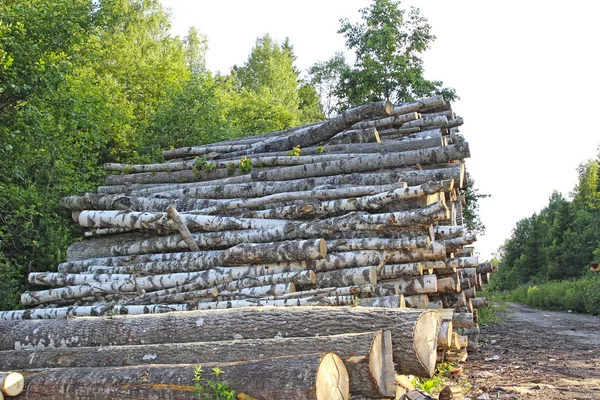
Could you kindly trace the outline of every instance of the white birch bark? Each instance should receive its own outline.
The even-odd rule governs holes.
[[[376,285],[377,283],[376,266],[365,266],[363,267],[350,268],[316,273],[316,283],[318,287],[342,286],[359,285],[367,284]]]
[[[379,135],[375,127],[371,127],[363,129],[356,129],[343,131],[330,138],[327,143],[330,145],[342,144],[357,143],[372,143],[374,142],[379,143],[380,141]]]
[[[367,237],[360,239],[341,239],[327,240],[326,245],[329,252],[353,251],[360,250],[413,250],[427,248],[430,244],[429,236],[418,236],[416,237],[408,237],[397,239],[391,239],[371,237]]]
[[[379,282],[383,285],[397,285],[399,293],[407,296],[417,294],[426,294],[437,293],[437,279],[436,275],[423,275],[423,276],[407,278],[399,278],[388,280],[382,280]]]
[[[382,267],[378,275],[378,279],[391,279],[405,277],[418,276],[423,275],[423,266],[419,263],[406,263],[404,264],[387,264]]]
[[[349,160],[343,160],[274,169],[266,171],[257,171],[252,173],[253,180],[261,181],[284,180],[332,175],[372,171],[384,168],[395,168],[401,165],[422,165],[443,163],[454,160],[459,160],[470,157],[469,147],[467,142],[438,148],[417,150],[398,153],[390,153],[378,155],[368,155],[358,156]]]

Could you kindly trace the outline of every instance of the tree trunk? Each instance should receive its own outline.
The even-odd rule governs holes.
[[[180,215],[174,206],[170,205],[166,210],[167,213],[173,223],[180,234],[184,241],[191,251],[200,251],[199,247],[191,237],[190,232],[188,228],[186,223],[182,220]]]
[[[186,273],[179,273],[141,277],[130,279],[125,279],[103,283],[90,283],[74,286],[70,286],[46,290],[26,292],[21,295],[21,303],[26,306],[49,303],[63,299],[75,299],[100,294],[125,292],[145,290],[159,290],[190,285],[197,289],[207,288],[220,283],[231,282],[232,279],[230,274],[222,274],[214,270],[206,270],[206,271]]]
[[[277,193],[261,197],[237,199],[231,200],[215,206],[200,209],[196,212],[206,214],[217,214],[223,211],[242,209],[251,209],[258,208],[273,203],[289,202],[300,200],[321,200],[343,198],[362,196],[389,190],[393,190],[408,187],[403,181],[402,183],[394,183],[389,185],[348,187],[331,186],[324,190],[320,189],[316,189],[304,191],[297,191]]]
[[[23,391],[24,385],[24,379],[23,375],[17,372],[0,372],[0,388],[1,390],[0,395],[4,394],[5,395],[10,397],[19,395]]]
[[[367,298],[362,298],[358,300],[358,305],[362,307],[372,307],[395,308],[403,308],[403,295],[394,295],[392,296],[382,296]]]
[[[353,185],[357,186],[386,185],[404,181],[409,185],[413,186],[432,181],[455,179],[456,184],[461,188],[464,176],[464,164],[458,164],[450,164],[441,168],[427,169],[398,170],[368,173],[360,173],[338,175],[322,177],[297,179],[288,181],[256,182],[243,182],[235,184],[229,182],[225,185],[213,182],[200,182],[191,184],[163,185],[156,187],[131,191],[124,187],[119,187],[117,192],[128,193],[132,196],[140,196],[159,195],[176,199],[181,197],[214,199],[245,198],[260,197],[277,193],[291,192],[312,190],[316,187],[324,185]],[[245,178],[250,176],[239,177]]]
[[[84,399],[147,398],[182,399],[195,399],[194,372],[199,363],[194,364],[152,365],[125,367],[83,368],[63,368],[26,371],[26,388],[22,395],[26,399]],[[347,371],[341,359],[333,353],[300,356],[282,357],[260,360],[225,363],[207,359],[201,365],[204,379],[201,383],[211,380],[227,383],[230,388],[256,399],[347,399],[349,395],[349,381]],[[217,377],[210,370],[218,366],[223,372]],[[212,393],[206,389],[206,393]]]
[[[254,153],[265,152],[289,150],[297,146],[304,147],[315,145],[328,140],[336,134],[348,128],[358,121],[391,115],[393,108],[390,102],[384,101],[382,102],[372,103],[348,110],[338,116],[334,117],[320,125],[316,125],[305,130],[299,130],[282,137],[277,137],[253,144],[251,149],[240,152],[241,155]]]
[[[222,291],[228,291],[257,286],[271,285],[281,283],[286,283],[291,282],[297,285],[315,285],[316,280],[314,271],[310,270],[304,270],[306,271],[294,272],[277,273],[238,280],[233,281],[216,286],[217,290]],[[338,285],[341,286],[349,286],[347,285]]]
[[[237,338],[254,339],[258,338],[318,336],[362,332],[375,329],[389,329],[392,333],[392,341],[394,348],[394,362],[398,365],[398,373],[422,376],[432,376],[435,366],[435,346],[431,346],[438,334],[440,318],[436,311],[405,309],[386,309],[359,307],[293,307],[282,309],[278,308],[260,307],[233,310],[191,311],[191,312],[108,318],[99,317],[68,320],[55,320],[50,324],[43,321],[8,321],[0,325],[0,350],[16,349],[90,346],[165,343],[180,343],[200,341],[219,341]]]
[[[423,275],[423,269],[421,263],[407,263],[403,264],[386,264],[381,267],[378,274],[378,278],[383,279],[393,279],[398,278],[418,276]]]
[[[416,295],[404,296],[405,302],[407,307],[412,308],[417,308],[424,309],[428,308],[429,302],[429,296],[426,294],[414,294]]]
[[[348,268],[325,272],[320,272],[316,274],[316,282],[317,286],[322,288],[326,287],[337,286],[342,287],[346,286],[367,284],[376,285],[377,281],[376,271],[374,266],[365,266],[367,267]]]
[[[355,197],[324,202],[307,204],[301,204],[293,206],[286,206],[279,208],[243,212],[240,216],[247,218],[272,218],[299,219],[327,215],[332,215],[359,210],[377,210],[390,203],[427,196],[427,194],[436,193],[447,188],[451,191],[453,183],[451,179],[450,181],[434,182],[414,187],[400,188],[392,191],[379,193],[374,195]]]
[[[83,272],[122,271],[119,273],[157,274],[179,272],[190,272],[207,269],[219,266],[231,266],[258,263],[265,264],[303,260],[319,259],[326,256],[326,242],[322,239],[312,239],[269,243],[242,243],[222,251],[189,252],[179,253],[145,254],[134,256],[129,256],[98,258],[67,262],[59,265],[58,270],[62,272],[79,273]]]
[[[228,200],[196,199],[192,199],[183,197],[170,199],[141,197],[130,196],[122,194],[105,194],[87,193],[83,196],[70,196],[61,198],[60,203],[63,208],[71,211],[94,210],[127,210],[143,212],[150,212],[148,211],[160,212],[165,210],[171,205],[182,211],[196,210],[218,205],[226,202]]]
[[[482,298],[484,297],[480,298],[474,298],[472,299],[472,303],[473,307],[478,309],[481,308],[488,307],[489,303],[487,298]]]
[[[442,241],[446,246],[448,252],[453,252],[462,248],[463,246],[468,245],[473,243],[477,240],[476,235],[469,235],[463,236],[457,238],[447,239]]]
[[[352,126],[352,129],[366,129],[370,128],[383,129],[387,129],[395,127],[399,127],[408,122],[417,120],[422,117],[419,113],[413,112],[409,112],[409,113],[393,115],[393,116],[363,121],[357,123]]]
[[[105,347],[87,347],[64,349],[59,349],[8,351],[0,355],[0,368],[21,369],[50,368],[105,367],[135,366],[157,364],[201,364],[203,360],[217,360],[224,363],[267,359],[285,356],[333,352],[341,358],[348,369],[351,393],[372,397],[388,397],[393,394],[395,385],[395,374],[391,350],[392,345],[390,331],[374,332],[303,338],[287,338],[244,340],[233,340],[218,342],[170,343],[151,345]]]
[[[376,153],[399,152],[422,149],[426,148],[439,147],[443,145],[441,134],[436,137],[430,137],[426,139],[421,138],[408,140],[386,140],[385,146],[379,143],[356,143],[340,144],[306,147],[301,149],[301,157],[324,154],[328,155],[341,154],[365,154]],[[261,159],[264,157],[283,157],[294,158],[289,156],[288,152],[275,152],[267,153],[253,154],[251,160],[256,158]],[[237,161],[237,158],[229,158],[227,154],[219,155],[217,162],[222,160],[226,162],[230,160]]]
[[[327,144],[330,145],[344,144],[357,143],[372,143],[374,142],[379,143],[380,141],[379,135],[376,128],[370,127],[371,128],[350,130],[343,131],[337,134],[328,140]]]
[[[197,147],[188,147],[171,150],[165,150],[162,155],[166,159],[172,159],[189,157],[198,156],[204,155],[210,153],[226,153],[236,151],[244,150],[252,147],[248,145],[207,145],[209,146]]]
[[[259,307],[300,307],[323,306],[348,306],[354,304],[354,298],[350,296],[335,296],[331,297],[323,296],[312,296],[314,297],[302,298],[276,299],[271,300],[263,299],[226,299],[213,302],[199,302],[196,306],[198,310],[219,310],[236,308]]]
[[[429,237],[425,236],[420,236],[416,237],[409,237],[398,239],[391,239],[368,237],[360,239],[346,239],[328,240],[326,245],[329,252],[353,251],[360,250],[378,250],[382,251],[387,250],[414,250],[429,247],[430,243]]]
[[[435,236],[436,240],[443,240],[455,238],[464,236],[465,232],[464,226],[440,226],[435,226]],[[463,186],[458,186],[461,187]]]
[[[358,156],[352,159],[335,161],[274,169],[266,171],[256,171],[252,173],[253,180],[261,181],[284,180],[340,174],[372,171],[384,168],[395,168],[402,165],[410,166],[418,164],[422,165],[448,162],[452,160],[458,160],[470,157],[468,142],[458,144],[432,149],[424,149],[399,153],[389,153],[378,155],[368,155]]]
[[[435,275],[425,275],[423,276],[408,278],[402,278],[387,280],[381,280],[380,283],[386,285],[398,285],[398,292],[407,296],[418,294],[428,294],[437,292],[437,279]]]
[[[282,225],[271,228],[199,233],[195,233],[191,235],[201,248],[230,247],[246,242],[257,243],[276,242],[285,240],[319,238],[326,237],[335,232],[346,232],[358,230],[379,230],[387,226],[407,227],[414,225],[428,225],[434,221],[443,219],[447,217],[447,208],[440,202],[424,208],[393,213],[377,214],[371,214],[364,212],[354,212],[338,217],[312,222],[299,222],[289,221]],[[131,255],[181,250],[188,248],[180,235],[160,236],[146,239],[134,234],[120,235],[73,243],[67,250],[67,261],[121,255]]]

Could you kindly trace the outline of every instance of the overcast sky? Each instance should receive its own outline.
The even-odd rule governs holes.
[[[475,179],[477,189],[493,197],[481,201],[480,215],[488,231],[474,246],[486,259],[504,242],[517,222],[544,207],[554,189],[567,196],[576,183],[578,164],[596,155],[600,140],[600,129],[595,119],[599,118],[600,76],[599,46],[600,34],[600,2],[592,0],[554,1],[519,0],[487,1],[414,0],[401,2],[403,6],[417,5],[432,26],[437,40],[424,55],[426,78],[443,81],[446,86],[454,87],[461,98],[452,108],[466,121],[461,130],[470,144],[472,158],[467,161],[467,169]],[[276,0],[229,0],[225,2],[198,0],[161,0],[172,12],[172,33],[183,37],[192,24],[209,37],[207,61],[209,70],[227,73],[233,64],[244,64],[258,36],[268,33],[280,42],[288,36],[297,56],[296,66],[303,71],[315,62],[328,59],[337,51],[345,51],[344,38],[336,33],[342,17],[358,22],[360,15],[358,10],[371,4],[369,0],[308,0],[298,1]]]

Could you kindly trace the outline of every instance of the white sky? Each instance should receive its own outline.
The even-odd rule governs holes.
[[[576,183],[576,168],[578,164],[596,155],[600,139],[600,130],[596,121],[600,96],[600,22],[600,2],[594,0],[548,1],[537,0],[469,1],[434,0],[422,1],[402,1],[402,6],[417,5],[432,26],[437,40],[424,56],[427,79],[442,80],[446,86],[454,87],[461,98],[452,108],[466,120],[461,130],[470,144],[472,158],[467,161],[467,168],[475,179],[480,192],[492,194],[492,198],[481,200],[480,214],[488,233],[474,245],[484,258],[489,257],[509,236],[516,222],[543,208],[554,189],[567,196]],[[359,9],[369,5],[371,0],[308,0],[300,1],[278,0],[229,0],[225,2],[198,0],[161,0],[173,13],[173,35],[185,36],[189,26],[194,25],[209,37],[208,68],[226,73],[233,64],[244,64],[258,36],[268,33],[280,42],[288,36],[297,56],[296,66],[303,71],[317,61],[326,60],[336,52],[345,50],[345,39],[337,33],[340,18],[348,18],[354,22],[359,20]]]

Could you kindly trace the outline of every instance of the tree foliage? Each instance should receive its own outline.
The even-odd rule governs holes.
[[[400,8],[400,1],[388,0],[374,0],[370,6],[360,10],[362,22],[353,23],[346,19],[342,20],[338,32],[345,36],[347,49],[354,51],[356,58],[353,66],[348,66],[338,53],[328,61],[315,64],[311,69],[312,78],[321,85],[323,98],[332,99],[329,90],[331,80],[337,79],[334,92],[338,103],[338,109],[342,110],[369,102],[388,100],[395,104],[410,101],[435,94],[443,94],[447,100],[453,100],[456,96],[454,89],[443,87],[442,81],[431,81],[424,78],[424,68],[421,56],[435,39],[427,20],[422,16],[418,8],[411,8],[408,12]]]
[[[495,275],[493,282],[496,287],[502,289],[513,289],[521,284],[530,283],[536,284],[550,280],[559,280],[580,277],[587,271],[591,262],[600,258],[600,176],[599,169],[600,153],[596,160],[589,160],[578,167],[579,181],[571,194],[572,200],[565,199],[560,193],[555,192],[550,196],[548,205],[539,212],[518,222],[511,235],[500,249],[499,254],[501,258],[499,273]]]
[[[202,144],[277,129],[322,118],[315,89],[300,80],[293,66],[293,48],[289,42],[280,45],[268,37],[260,38],[245,66],[227,76],[213,76],[205,67],[206,38],[192,27],[184,39],[171,36],[169,15],[156,0],[9,0],[0,3],[0,155],[3,161],[0,173],[0,289],[4,295],[0,301],[0,310],[17,306],[19,293],[28,286],[26,277],[29,272],[54,270],[65,259],[67,247],[83,235],[59,205],[60,197],[92,191],[103,182],[105,174],[101,166],[107,162],[136,162],[159,160],[161,149]]]

